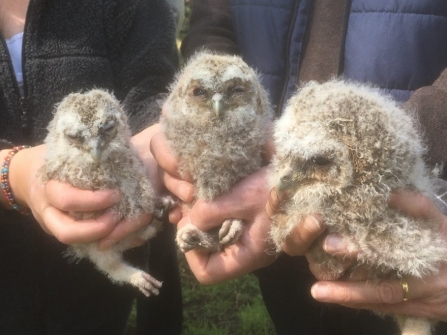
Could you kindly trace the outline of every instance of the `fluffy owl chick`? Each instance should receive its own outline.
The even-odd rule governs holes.
[[[359,84],[335,80],[322,84],[311,82],[290,99],[283,115],[275,125],[274,136],[277,151],[272,161],[273,169],[271,183],[277,190],[281,199],[278,213],[272,219],[271,237],[279,249],[292,229],[306,216],[320,212],[324,218],[328,233],[335,233],[343,237],[350,246],[361,251],[357,263],[368,266],[371,279],[379,280],[386,278],[412,276],[420,278],[437,271],[441,263],[446,260],[447,250],[441,238],[435,223],[419,218],[409,217],[387,206],[391,191],[406,188],[428,195],[432,193],[432,185],[422,157],[424,151],[420,137],[414,126],[414,120],[387,97],[370,87]],[[310,251],[313,258],[332,279],[337,277],[344,271],[337,259],[325,253],[321,247],[324,236],[315,242]],[[430,334],[430,323],[426,320],[400,316],[398,320],[403,334]]]
[[[261,86],[256,73],[240,57],[214,54],[205,51],[197,54],[191,59],[180,73],[172,87],[167,101],[171,107],[169,112],[160,119],[170,147],[179,160],[179,171],[182,176],[191,176],[196,190],[196,197],[209,201],[230,190],[232,186],[261,167],[263,147],[268,137],[269,127],[273,113],[268,101],[267,93]],[[208,233],[201,232],[192,225],[188,225],[178,231],[177,240],[180,249],[185,252],[194,248],[215,251],[235,242],[239,237],[243,228],[241,220],[231,219],[225,221],[219,230]]]
[[[115,98],[107,92],[100,90],[92,90],[84,94],[77,93],[68,95],[58,106],[54,117],[48,127],[49,132],[45,140],[47,151],[44,165],[41,170],[43,181],[54,180],[69,183],[77,188],[89,190],[116,189],[122,193],[122,199],[114,208],[122,218],[133,218],[145,213],[153,213],[157,206],[154,191],[146,175],[144,166],[130,142],[130,132],[128,128],[126,115]],[[126,263],[122,257],[122,252],[130,247],[129,241],[136,236],[142,239],[147,240],[155,235],[159,226],[158,222],[141,228],[136,232],[107,250],[101,250],[97,242],[71,245],[66,253],[75,259],[88,258],[101,271],[117,284],[128,283],[140,289],[145,295],[158,294],[161,283],[143,271]],[[86,213],[70,213],[78,219],[99,217],[104,211]]]

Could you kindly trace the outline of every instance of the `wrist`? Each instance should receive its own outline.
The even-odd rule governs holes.
[[[8,209],[13,209],[25,214],[29,214],[22,197],[18,196],[20,187],[16,187],[22,183],[17,183],[14,181],[22,181],[22,177],[16,178],[18,168],[27,166],[27,163],[23,164],[16,164],[19,160],[16,156],[22,156],[25,149],[29,148],[29,146],[17,146],[9,150],[1,152],[1,173],[0,177],[2,192],[2,206]]]
[[[1,188],[0,197],[0,207],[4,209],[11,209],[11,208],[6,198],[2,189]],[[1,150],[0,153],[0,166],[2,165],[10,150]],[[1,166],[0,168],[1,170]]]
[[[21,208],[28,208],[28,205],[27,205],[24,187],[28,178],[27,174],[25,172],[26,167],[30,164],[28,154],[29,149],[23,149],[16,153],[12,158],[10,162],[9,175],[9,183],[13,198],[16,204]]]

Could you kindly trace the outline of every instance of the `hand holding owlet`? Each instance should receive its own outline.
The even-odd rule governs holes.
[[[70,184],[78,188],[90,190],[107,189],[118,189],[122,194],[122,200],[113,208],[121,218],[135,218],[145,213],[152,213],[156,210],[157,202],[153,189],[147,177],[143,164],[130,143],[130,132],[127,125],[127,118],[117,100],[107,92],[99,90],[93,90],[83,94],[70,94],[59,104],[55,115],[48,127],[49,133],[45,140],[47,151],[44,165],[40,171],[44,182],[53,179]],[[158,222],[143,227],[107,250],[101,250],[97,242],[85,244],[76,244],[69,247],[67,254],[75,259],[88,258],[114,282],[119,284],[128,283],[137,287],[147,296],[158,293],[161,283],[143,271],[128,264],[122,259],[122,252],[130,247],[130,241],[135,235],[146,241],[157,233]],[[105,211],[83,213],[70,213],[78,219],[98,217]]]
[[[170,106],[170,112],[162,116],[161,122],[169,145],[179,160],[179,171],[182,176],[191,175],[196,191],[196,197],[209,201],[230,190],[233,185],[262,167],[262,151],[268,136],[269,126],[272,115],[266,92],[261,86],[255,72],[237,56],[227,56],[201,52],[189,61],[172,86],[167,102]],[[215,251],[235,242],[242,231],[242,221],[235,219],[225,220],[219,231],[208,234],[200,231],[192,225],[188,225],[178,231],[176,240],[183,253],[197,247],[211,251]]]
[[[438,271],[440,264],[446,260],[447,249],[440,236],[437,225],[425,219],[409,217],[387,206],[391,191],[406,188],[428,195],[433,194],[433,186],[422,158],[424,150],[412,119],[390,99],[380,94],[377,90],[360,84],[333,81],[324,84],[310,83],[291,98],[283,115],[275,127],[276,154],[273,160],[272,184],[276,187],[280,201],[278,214],[272,217],[271,237],[279,249],[292,229],[307,215],[319,212],[324,217],[328,232],[340,235],[347,244],[360,251],[357,265],[363,264],[368,267],[370,278],[377,280],[396,277],[414,276],[420,278]],[[311,257],[333,278],[341,275],[343,268],[336,258],[325,253],[321,247],[324,236],[315,242],[310,251]],[[429,335],[430,331],[430,321],[404,316],[395,316],[404,334]]]

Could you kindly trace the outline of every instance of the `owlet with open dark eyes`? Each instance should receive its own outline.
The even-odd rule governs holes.
[[[78,188],[87,190],[116,189],[122,193],[122,200],[113,208],[121,218],[135,218],[145,213],[153,213],[157,211],[159,201],[146,174],[145,167],[130,142],[130,131],[127,124],[127,118],[118,101],[110,93],[100,90],[92,90],[83,94],[78,93],[68,95],[58,106],[54,117],[48,127],[49,132],[45,140],[47,151],[44,165],[40,171],[44,182],[52,179],[70,184]],[[130,247],[130,242],[135,235],[146,241],[156,235],[160,222],[154,221],[151,225],[145,226],[107,250],[101,250],[97,242],[73,245],[68,248],[67,255],[75,259],[87,258],[114,282],[120,284],[128,283],[140,289],[145,295],[158,294],[161,283],[143,271],[128,264],[122,259],[122,252]],[[99,217],[104,211],[87,213],[69,213],[79,219]]]
[[[229,191],[231,187],[260,168],[263,162],[262,158],[263,148],[268,138],[273,114],[266,91],[262,88],[257,75],[240,57],[214,54],[204,51],[194,56],[179,74],[171,89],[167,102],[170,107],[168,113],[160,119],[170,147],[179,160],[179,171],[182,176],[191,176],[196,190],[196,197],[210,202],[221,194]],[[237,241],[243,229],[242,220],[230,219],[224,222],[218,230],[207,233],[202,232],[192,225],[187,225],[177,232],[177,242],[181,250],[185,252],[194,248],[216,251]]]
[[[305,216],[320,213],[325,220],[326,233],[338,233],[352,250],[359,250],[357,261],[348,271],[354,271],[358,265],[366,266],[371,280],[380,280],[410,276],[420,278],[437,272],[440,266],[447,258],[447,248],[442,239],[437,224],[426,218],[409,216],[387,205],[392,191],[406,188],[430,196],[435,193],[432,180],[423,160],[424,147],[413,118],[392,100],[375,89],[364,84],[333,80],[322,84],[311,82],[297,92],[289,101],[287,107],[275,126],[275,136],[276,152],[274,156],[271,180],[280,200],[277,214],[272,217],[271,236],[279,251],[289,234]],[[310,247],[309,256],[331,280],[343,275],[344,269],[339,259],[324,252],[322,246],[323,235]],[[397,314],[397,320],[403,335],[429,335],[431,326],[428,320]]]

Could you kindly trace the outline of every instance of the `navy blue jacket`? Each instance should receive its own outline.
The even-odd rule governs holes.
[[[342,69],[345,77],[359,81],[372,83],[390,93],[399,101],[407,101],[412,92],[420,87],[430,85],[437,79],[443,69],[447,67],[447,0],[430,0],[426,1],[412,0],[395,1],[385,0],[352,0],[348,14]],[[273,103],[280,103],[282,94],[286,95],[284,102],[296,89],[305,34],[313,1],[309,0],[230,0],[233,26],[238,46],[243,57],[248,63],[258,69],[262,75],[263,84],[268,88]]]
[[[339,70],[331,75],[342,75],[350,79],[374,84],[401,102],[406,102],[406,107],[418,113],[422,129],[425,134],[428,150],[427,160],[430,164],[447,163],[447,114],[444,107],[447,103],[447,28],[447,0],[348,0],[344,14],[344,31],[338,50],[334,50],[334,56],[339,58]],[[199,49],[204,48],[225,53],[240,54],[248,64],[256,68],[261,75],[262,82],[269,94],[279,116],[284,105],[300,83],[300,74],[307,69],[303,61],[308,50],[309,31],[318,23],[312,22],[314,8],[318,1],[312,0],[194,0],[190,30],[182,44],[182,55],[187,58]],[[336,7],[342,0],[320,1],[326,7]],[[313,79],[312,72],[305,80]],[[447,168],[442,175],[447,179]],[[318,58],[318,54],[314,53],[311,58]],[[326,42],[317,40],[317,44]],[[328,22],[330,35],[331,27]]]

